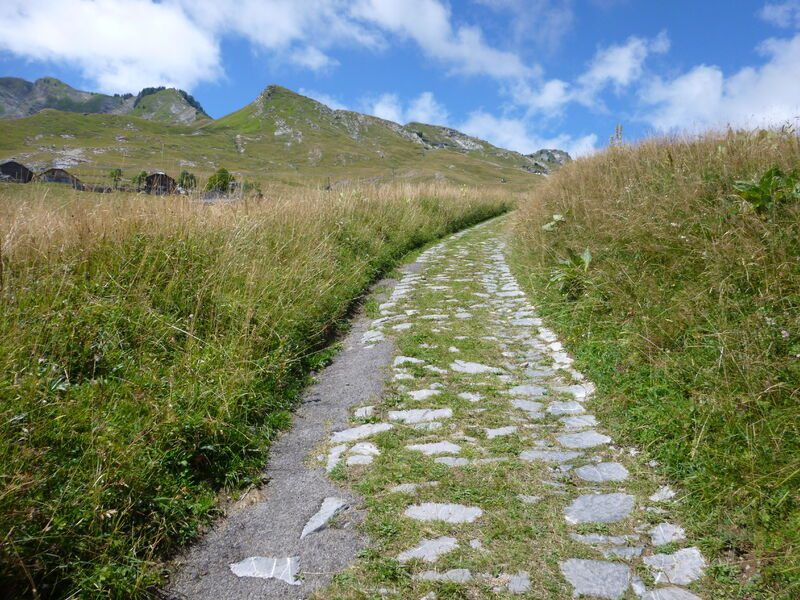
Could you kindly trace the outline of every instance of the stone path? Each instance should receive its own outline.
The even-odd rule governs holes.
[[[501,222],[495,221],[450,238],[424,252],[381,305],[358,342],[363,352],[384,352],[387,341],[396,344],[395,358],[385,361],[393,379],[388,389],[352,408],[349,425],[332,428],[318,450],[318,463],[343,489],[323,500],[301,533],[337,528],[332,520],[359,492],[366,510],[365,527],[372,549],[329,587],[317,591],[314,598],[435,598],[439,597],[626,598],[689,600],[701,598],[705,559],[670,513],[676,496],[634,449],[621,448],[602,428],[602,420],[591,414],[594,386],[579,373],[554,333],[546,328],[515,279],[506,261]],[[240,580],[269,577],[274,585],[251,597],[281,597],[289,589],[313,589],[303,553],[293,554],[288,552],[256,555],[243,552],[224,565]],[[387,568],[387,559],[402,566],[399,571]]]

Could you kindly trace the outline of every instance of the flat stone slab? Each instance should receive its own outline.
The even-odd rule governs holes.
[[[362,454],[349,456],[346,460],[346,466],[369,465],[374,461],[374,456],[368,455],[363,455]]]
[[[563,446],[574,449],[585,449],[608,444],[612,441],[610,437],[593,430],[589,430],[581,432],[566,434],[557,437],[557,441]]]
[[[543,450],[525,450],[520,455],[520,459],[528,461],[539,461],[561,463],[570,461],[582,456],[582,453],[575,451]]]
[[[426,571],[414,576],[414,579],[426,581],[442,581],[454,583],[468,583],[472,578],[472,573],[467,569],[453,569],[442,573],[434,571]]]
[[[309,535],[324,529],[327,525],[328,521],[336,515],[341,509],[345,507],[347,503],[344,499],[336,497],[328,497],[323,500],[321,507],[318,512],[309,519],[301,533],[300,538],[304,538]]]
[[[347,445],[341,444],[331,448],[329,451],[326,466],[326,471],[330,473],[334,468],[338,465],[342,455],[347,449]]]
[[[420,452],[426,455],[453,454],[458,454],[462,448],[458,445],[448,441],[444,441],[442,442],[420,444],[415,444],[406,446],[407,449]]]
[[[452,524],[465,523],[471,523],[480,517],[483,513],[482,509],[475,507],[471,507],[459,504],[437,503],[424,503],[422,504],[409,506],[404,512],[404,516],[420,521],[441,521]]]
[[[483,398],[481,394],[477,392],[462,392],[457,395],[458,398],[472,402],[479,402]]]
[[[626,480],[629,476],[629,472],[622,464],[614,462],[606,462],[581,466],[574,471],[578,477],[585,481],[600,483],[607,482],[617,482]]]
[[[595,415],[579,415],[577,416],[567,416],[559,419],[567,430],[577,430],[590,428],[598,425]]]
[[[554,401],[549,404],[547,408],[547,412],[553,415],[578,415],[586,412],[583,405],[575,401],[568,401],[564,402],[560,401]]]
[[[669,587],[652,590],[647,592],[642,596],[642,600],[702,600],[700,597],[684,589],[676,587]]]
[[[519,385],[511,388],[508,392],[509,394],[517,396],[538,397],[545,395],[547,390],[541,386],[527,384],[529,385]]]
[[[679,541],[685,540],[686,538],[685,530],[679,526],[669,523],[662,523],[650,530],[653,546],[659,546]]]
[[[527,412],[538,413],[542,411],[544,407],[542,403],[540,402],[522,399],[515,399],[511,401],[513,407]]]
[[[604,523],[620,521],[627,517],[634,508],[635,498],[631,495],[620,493],[613,493],[609,494],[589,494],[577,497],[564,511],[567,522],[572,524],[587,523]]]
[[[499,437],[507,436],[516,433],[518,429],[516,426],[508,426],[500,428],[488,429],[485,430],[487,439],[493,439]]]
[[[393,362],[393,366],[397,367],[406,364],[422,364],[426,361],[415,357],[401,356],[396,356]]]
[[[362,344],[371,344],[381,342],[385,340],[385,336],[382,332],[373,330],[374,331],[368,331],[363,334],[361,340]]]
[[[441,409],[415,409],[400,411],[389,411],[389,419],[393,421],[399,421],[410,424],[420,423],[434,421],[441,419],[451,418],[453,415],[452,409],[446,408]]]
[[[354,413],[354,418],[367,418],[371,417],[374,413],[375,407],[373,406],[364,406],[356,409]]]
[[[472,374],[501,373],[502,369],[485,365],[479,363],[457,360],[450,364],[450,370],[461,373]]]
[[[375,434],[384,432],[393,428],[393,425],[388,423],[376,423],[374,424],[367,424],[361,425],[337,432],[332,435],[331,440],[334,443],[350,442],[360,440],[371,436]]]
[[[421,389],[423,390],[410,391],[406,393],[414,400],[420,401],[428,399],[437,395],[441,394],[441,390],[431,389]]]
[[[618,558],[625,560],[631,560],[641,555],[644,549],[643,546],[613,546],[603,550],[603,554],[607,559]]]
[[[414,559],[419,559],[428,562],[435,562],[439,557],[452,551],[458,547],[458,543],[456,539],[452,537],[440,537],[435,539],[426,539],[416,546],[399,554],[397,559],[401,562],[407,562]]]
[[[702,577],[707,563],[698,548],[692,547],[680,550],[672,554],[660,554],[644,557],[643,560],[653,571],[654,578],[657,583],[662,583],[666,582],[679,585],[686,585]]]
[[[519,494],[517,497],[520,501],[526,504],[535,504],[542,500],[542,496],[533,495],[529,495]]]
[[[530,578],[528,572],[519,572],[519,573],[510,575],[507,587],[508,592],[517,595],[521,595],[526,593],[530,590],[531,586]]]
[[[630,586],[632,574],[630,567],[619,563],[593,560],[570,559],[559,563],[560,569],[563,575],[573,588],[573,595],[577,597],[582,595],[606,599],[615,600],[623,597]]]
[[[282,558],[264,557],[254,556],[229,565],[232,572],[238,577],[250,577],[266,579],[278,579],[292,585],[302,585],[295,578],[299,568],[299,557],[295,556]]]
[[[349,451],[350,454],[358,455],[371,456],[379,456],[380,452],[378,448],[375,444],[368,442],[359,442],[352,446]]]

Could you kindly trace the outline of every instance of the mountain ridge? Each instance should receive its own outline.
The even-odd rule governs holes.
[[[503,149],[449,127],[419,123],[401,124],[353,111],[335,109],[274,83],[265,87],[253,102],[216,120],[206,116],[198,102],[183,91],[148,87],[136,96],[109,97],[80,91],[81,96],[68,96],[73,103],[82,102],[105,112],[65,111],[46,107],[27,117],[0,119],[0,160],[15,158],[37,170],[54,166],[74,170],[78,176],[100,183],[111,169],[122,168],[127,178],[131,169],[172,172],[189,169],[204,177],[223,165],[245,179],[279,179],[284,181],[343,182],[356,180],[379,181],[399,178],[410,181],[440,179],[462,184],[509,183],[520,187],[528,185],[530,175],[545,175],[570,158],[562,151],[545,150],[529,155]],[[29,93],[32,83],[16,79],[10,83]],[[54,79],[47,85],[63,90]]]

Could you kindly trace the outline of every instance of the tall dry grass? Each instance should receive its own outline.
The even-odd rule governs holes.
[[[217,492],[257,483],[271,438],[284,427],[307,372],[325,361],[331,334],[369,283],[416,247],[509,209],[509,199],[501,194],[434,185],[363,188],[334,192],[268,190],[264,200],[206,206],[186,198],[83,194],[44,186],[5,186],[0,189],[0,233],[3,269],[0,323],[0,588],[13,596],[130,598],[144,595],[160,578],[157,562],[197,534],[199,527],[215,514]]]
[[[541,186],[521,209],[515,232],[516,265],[538,297],[543,310],[570,342],[584,368],[600,385],[603,408],[612,416],[617,435],[647,449],[688,494],[683,504],[685,517],[719,563],[713,572],[720,584],[719,597],[746,597],[761,585],[768,585],[767,597],[794,597],[800,581],[800,232],[800,202],[777,203],[760,213],[733,188],[736,180],[756,178],[775,165],[787,172],[800,168],[800,142],[793,132],[769,131],[750,133],[729,131],[696,138],[653,139],[633,146],[622,145],[567,166]],[[754,564],[766,581],[750,578]]]

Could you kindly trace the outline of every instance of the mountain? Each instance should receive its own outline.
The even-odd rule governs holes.
[[[19,78],[5,77],[0,79],[0,118],[20,118],[33,115],[45,109],[53,109],[66,112],[110,114],[129,114],[145,119],[176,123],[190,123],[200,120],[209,120],[208,116],[196,100],[182,90],[159,88],[146,88],[138,94],[111,95],[77,90],[55,78],[47,77],[31,82]]]
[[[87,183],[104,183],[111,168],[122,168],[127,179],[142,170],[161,170],[176,175],[184,168],[194,172],[201,180],[222,165],[235,173],[237,178],[295,185],[336,185],[358,181],[419,181],[442,180],[471,185],[501,183],[520,189],[530,186],[536,176],[559,166],[557,154],[551,160],[538,154],[530,156],[498,148],[485,141],[445,127],[415,123],[404,125],[347,110],[336,110],[279,86],[270,84],[252,103],[215,121],[204,115],[194,99],[178,90],[147,89],[135,97],[122,98],[118,107],[103,113],[72,112],[44,109],[26,118],[0,119],[0,160],[13,157],[36,170],[54,166],[67,168]]]

